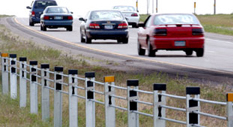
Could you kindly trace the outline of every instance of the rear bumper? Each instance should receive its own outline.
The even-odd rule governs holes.
[[[126,17],[128,20],[127,21],[129,25],[138,24],[139,22],[140,17]]]
[[[40,19],[41,18],[37,17],[33,16],[35,17],[31,17],[31,21],[35,23],[40,23]]]
[[[167,39],[161,38],[153,38],[149,41],[154,42],[152,43],[153,49],[157,49],[158,51],[158,49],[171,50],[177,50],[192,49],[203,48],[204,46],[205,41],[204,37],[200,37],[196,38],[171,38],[169,39],[165,38]],[[177,46],[175,45],[175,41],[185,41],[185,46]]]
[[[87,37],[93,39],[115,39],[128,38],[128,30],[111,30],[113,31],[107,30],[109,31],[101,30],[87,30],[86,33]]]
[[[71,20],[67,21],[43,21],[43,23],[44,25],[49,27],[50,26],[55,26],[53,27],[57,26],[55,27],[61,27],[72,26],[73,22],[74,21]]]

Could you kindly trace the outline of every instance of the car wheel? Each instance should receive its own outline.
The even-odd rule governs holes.
[[[197,49],[196,52],[196,56],[199,57],[203,57],[204,55],[204,48],[199,48],[201,49]]]
[[[41,31],[44,31],[42,24],[40,27]]]
[[[122,42],[121,39],[117,39],[117,42],[118,44]]]
[[[138,28],[138,23],[137,25],[136,23],[131,26],[134,28]]]
[[[85,38],[86,43],[92,43],[92,39],[91,39],[86,36],[86,40]]]
[[[85,38],[84,40],[81,30],[80,33],[80,40],[82,43],[85,42]]]
[[[34,26],[34,22],[30,21],[29,22],[29,26]]]
[[[43,30],[46,31],[47,31],[47,27],[45,26],[43,26]]]
[[[155,55],[156,50],[153,50],[153,48],[150,42],[150,41],[149,37],[147,41],[148,41],[148,56],[150,57],[154,57]]]
[[[193,54],[193,50],[185,50],[185,52],[187,56],[191,56]]]
[[[141,45],[138,41],[138,55],[145,55],[145,49],[143,49],[142,50]]]
[[[128,37],[123,39],[122,40],[123,44],[128,44]]]
[[[73,31],[73,27],[71,26],[70,26],[66,28],[68,32],[69,31]]]

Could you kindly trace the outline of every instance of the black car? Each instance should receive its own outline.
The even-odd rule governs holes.
[[[31,6],[28,6],[25,8],[30,9],[29,14],[29,24],[30,26],[34,26],[35,23],[40,23],[40,17],[42,13],[47,6],[57,6],[57,4],[55,0],[33,0],[31,4]]]
[[[124,17],[120,11],[116,10],[94,10],[89,12],[88,13],[86,17],[87,18],[79,18],[80,21],[82,21],[80,28],[81,42],[91,43],[92,41],[92,39],[108,39],[117,40],[118,43],[122,42],[123,43],[128,43],[128,25],[127,21]]]

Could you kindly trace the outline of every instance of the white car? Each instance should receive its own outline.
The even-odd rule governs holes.
[[[130,6],[124,6],[120,5],[118,6],[114,6],[113,9],[115,9],[120,10],[123,14],[125,18],[126,16],[129,25],[133,25],[131,26],[137,28],[138,26],[139,21],[140,17],[139,13],[138,12],[135,8],[136,7]]]

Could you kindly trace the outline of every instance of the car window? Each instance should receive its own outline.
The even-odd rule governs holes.
[[[197,18],[194,16],[190,14],[175,14],[173,15],[159,15],[155,16],[154,20],[154,24],[156,25],[165,24],[200,24]]]
[[[144,23],[146,28],[147,27],[151,24],[151,16],[149,15],[145,21]]]
[[[122,11],[135,11],[135,8],[132,6],[114,6],[113,10],[114,9],[116,9]]]
[[[57,5],[56,1],[35,1],[34,6],[34,8],[39,9],[44,9],[48,6],[56,6]]]
[[[46,13],[69,13],[68,9],[63,7],[51,7],[47,9]]]
[[[119,20],[123,20],[124,18],[121,13],[122,12],[116,11],[94,11],[90,14],[90,18],[91,20],[95,20],[110,19]]]

